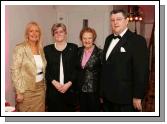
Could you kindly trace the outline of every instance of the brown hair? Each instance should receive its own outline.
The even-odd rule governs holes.
[[[67,33],[67,30],[65,24],[61,23],[56,23],[55,25],[54,23],[51,29],[51,33],[53,37],[54,35],[55,30],[56,30],[60,27],[65,31],[63,32]]]
[[[122,13],[125,18],[129,17],[128,16],[128,13],[122,9],[117,9],[119,10],[114,10],[110,12],[110,16],[113,14]]]
[[[82,37],[85,32],[89,32],[93,34],[93,43],[95,41],[97,36],[96,32],[93,28],[87,27],[85,28],[83,28],[80,33],[80,39],[82,42]]]

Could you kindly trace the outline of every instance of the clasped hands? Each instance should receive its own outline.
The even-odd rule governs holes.
[[[60,84],[58,81],[54,80],[53,79],[52,83],[55,87],[60,93],[66,93],[66,92],[70,87],[72,84],[71,80],[70,82],[69,80],[68,82],[64,84]]]

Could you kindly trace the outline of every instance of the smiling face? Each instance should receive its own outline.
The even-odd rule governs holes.
[[[54,32],[54,38],[56,42],[62,42],[66,40],[66,33],[63,29],[62,27],[58,27]]]
[[[124,31],[127,27],[128,23],[128,19],[124,17],[124,16],[120,11],[119,13],[113,14],[110,16],[110,18],[112,30],[113,33],[118,35]]]
[[[93,39],[93,34],[90,32],[84,32],[82,36],[82,40],[83,46],[87,49],[92,48],[94,42]]]
[[[27,35],[28,41],[33,42],[38,42],[40,39],[40,31],[38,27],[39,26],[33,25],[31,25],[27,31]]]

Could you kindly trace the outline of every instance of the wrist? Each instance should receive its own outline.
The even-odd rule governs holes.
[[[72,84],[72,82],[70,81],[68,81],[68,85],[71,86]]]
[[[16,95],[22,95],[25,94],[18,91],[16,91]]]
[[[59,81],[53,80],[52,79],[52,84],[57,84],[58,82]]]
[[[51,83],[54,84],[55,80],[54,81],[53,79]]]

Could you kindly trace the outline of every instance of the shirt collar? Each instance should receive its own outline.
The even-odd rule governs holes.
[[[56,41],[54,44],[54,45],[57,50],[56,43]],[[67,44],[67,42],[64,47],[64,50],[66,48]]]
[[[119,34],[121,37],[123,36],[128,29],[129,28],[125,28],[124,31]],[[114,35],[116,36],[115,33]]]

